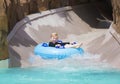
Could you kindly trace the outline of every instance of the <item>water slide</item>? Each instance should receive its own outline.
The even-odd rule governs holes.
[[[81,5],[72,7],[66,7],[50,10],[39,13],[33,14],[26,17],[22,20],[16,24],[14,28],[8,36],[9,48],[9,67],[24,67],[31,66],[30,58],[33,54],[34,47],[38,44],[42,42],[48,42],[50,37],[50,35],[52,32],[56,32],[59,34],[59,38],[65,41],[70,41],[83,42],[83,44],[82,48],[87,52],[100,55],[101,62],[102,61],[104,61],[116,67],[120,65],[120,63],[119,59],[117,59],[120,55],[120,51],[119,40],[116,40],[115,37],[117,34],[112,27],[112,25],[110,29],[108,29],[110,25],[110,22],[106,20],[104,20],[104,18],[94,4],[83,4],[85,5]]]

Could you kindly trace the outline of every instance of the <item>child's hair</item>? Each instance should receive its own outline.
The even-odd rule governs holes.
[[[59,35],[55,32],[51,34],[51,38],[53,35],[57,36]]]

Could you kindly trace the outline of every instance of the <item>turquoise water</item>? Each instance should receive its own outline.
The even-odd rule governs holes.
[[[120,84],[120,73],[119,71],[106,69],[107,70],[99,69],[82,68],[82,67],[76,68],[78,67],[74,68],[69,67],[53,68],[39,68],[35,67],[33,68],[18,68],[4,69],[0,69],[0,84]]]
[[[29,60],[31,63],[31,68],[1,68],[0,71],[0,84],[120,84],[120,71],[117,70],[112,68],[105,61],[101,62],[100,60],[100,56],[98,55],[92,55],[87,53],[83,56],[78,56],[78,55],[62,60],[44,60],[36,56],[32,55],[30,60]]]

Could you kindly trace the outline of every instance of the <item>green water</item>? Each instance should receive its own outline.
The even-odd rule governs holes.
[[[120,72],[118,71],[106,69],[107,70],[97,69],[92,69],[86,68],[86,69],[81,67],[77,68],[64,67],[60,68],[39,68],[33,67],[35,68],[18,68],[4,69],[0,69],[0,84],[120,84]]]

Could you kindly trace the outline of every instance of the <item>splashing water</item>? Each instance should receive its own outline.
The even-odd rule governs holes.
[[[109,69],[107,64],[104,62],[100,62],[100,55],[92,55],[88,53],[85,53],[84,56],[80,56],[76,55],[70,57],[62,60],[56,60],[58,59],[52,60],[46,60],[42,59],[38,56],[31,54],[29,61],[30,61],[33,67],[29,68],[16,68],[4,69],[0,69],[0,84],[57,84],[94,84],[119,84],[120,82],[120,71],[114,70]]]
[[[31,55],[29,60],[32,66],[48,67],[55,67],[59,68],[63,67],[66,68],[64,67],[74,68],[78,67],[91,68],[89,67],[93,68],[94,67],[95,68],[108,67],[108,64],[104,62],[101,62],[100,59],[100,55],[93,55],[89,53],[85,53],[85,54],[81,56],[82,55],[74,55],[65,59],[59,60],[58,59],[48,60],[50,59],[46,60],[42,59],[40,56],[36,56],[32,54]]]

